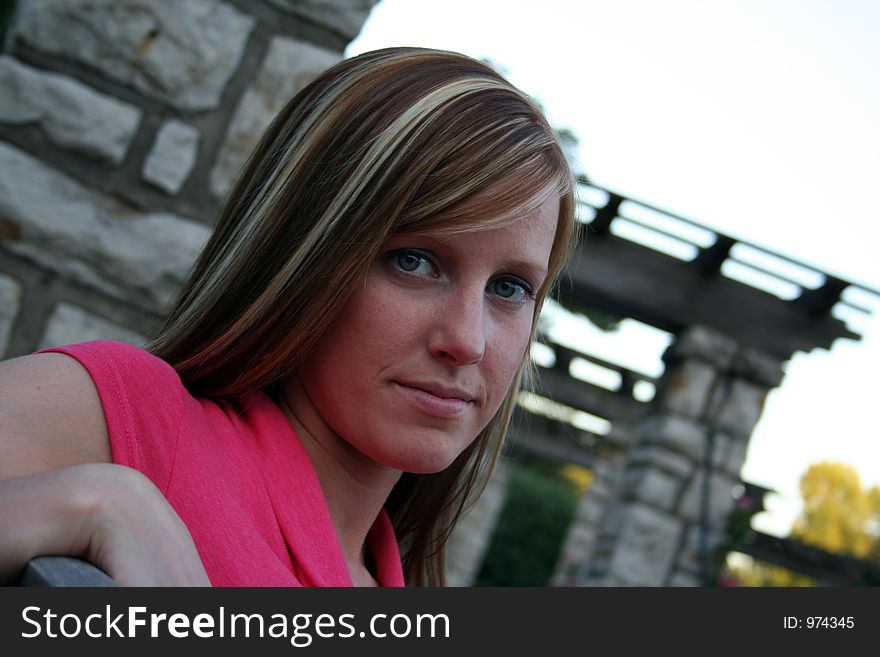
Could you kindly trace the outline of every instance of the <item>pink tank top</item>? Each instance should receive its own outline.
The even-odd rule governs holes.
[[[94,341],[49,350],[74,357],[91,375],[100,396],[108,428],[114,462],[137,469],[153,480],[188,527],[213,586],[352,586],[352,581],[318,479],[306,452],[284,414],[267,395],[259,391],[224,403],[191,397],[170,365],[135,346],[113,341]],[[390,520],[384,510],[376,518],[366,543],[376,568],[376,578],[382,586],[404,586],[399,550]]]

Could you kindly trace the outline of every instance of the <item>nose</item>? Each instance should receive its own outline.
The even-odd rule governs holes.
[[[459,367],[478,363],[484,358],[486,343],[486,318],[484,293],[482,288],[466,293],[460,291],[450,296],[446,303],[438,305],[428,347],[433,357],[447,364]]]

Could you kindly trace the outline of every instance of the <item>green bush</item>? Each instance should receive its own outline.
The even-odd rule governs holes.
[[[532,461],[523,463],[512,473],[508,494],[500,514],[498,524],[475,584],[479,586],[544,586],[552,575],[564,537],[571,522],[579,496],[575,486],[562,475],[558,466]]]

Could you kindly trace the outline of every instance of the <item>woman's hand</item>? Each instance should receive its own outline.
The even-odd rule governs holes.
[[[31,558],[44,555],[65,555],[81,557],[101,568],[121,586],[211,586],[188,529],[152,482],[139,472],[123,466],[102,463],[80,465],[35,475],[0,481],[0,582],[13,578]]]

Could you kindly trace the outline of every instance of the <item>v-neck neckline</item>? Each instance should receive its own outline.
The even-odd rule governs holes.
[[[351,587],[353,583],[333,521],[315,469],[302,442],[284,411],[266,393],[258,392],[248,405],[266,406],[265,413],[260,413],[270,424],[262,435],[259,451],[264,479],[278,525],[288,549],[295,576],[302,586]],[[366,547],[377,571],[373,574],[379,585],[388,587],[405,586],[398,545],[390,519],[383,507],[366,536]]]

